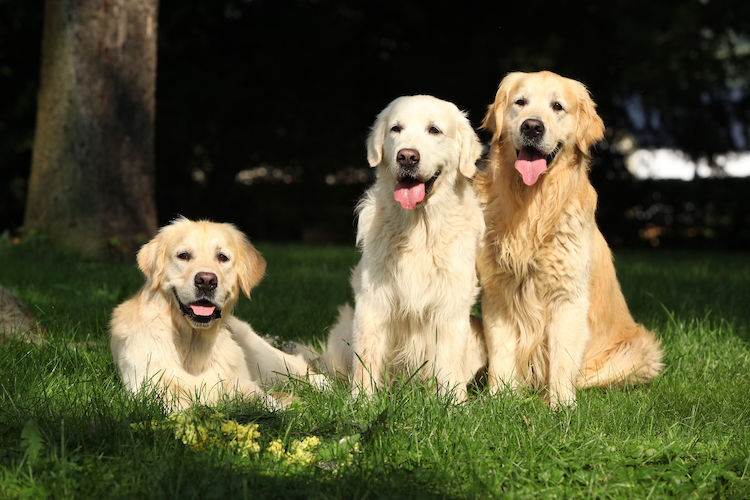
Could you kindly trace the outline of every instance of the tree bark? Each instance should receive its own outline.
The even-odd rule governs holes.
[[[115,251],[133,251],[157,230],[154,188],[154,131],[158,0],[46,0],[45,7],[41,75],[35,136],[24,226],[25,231],[38,230],[46,234],[56,243],[84,254],[101,255]]]

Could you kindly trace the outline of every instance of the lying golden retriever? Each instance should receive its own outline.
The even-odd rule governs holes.
[[[352,274],[355,305],[353,310],[348,306],[341,307],[338,322],[332,329],[321,362],[327,371],[353,375],[355,391],[370,394],[396,374],[412,375],[420,369],[420,378],[435,377],[442,393],[451,393],[459,400],[465,399],[466,385],[485,362],[483,340],[470,324],[470,310],[478,294],[475,266],[476,252],[484,225],[481,209],[470,180],[476,171],[475,163],[481,153],[480,144],[466,116],[451,103],[429,96],[402,96],[389,104],[377,117],[367,141],[367,157],[370,165],[376,168],[376,181],[359,202],[357,240],[363,256]]]
[[[111,352],[125,386],[134,393],[147,386],[166,388],[174,406],[180,410],[194,402],[211,403],[223,395],[239,395],[265,398],[275,409],[280,404],[264,392],[263,386],[287,380],[289,375],[306,376],[309,367],[301,357],[289,355],[274,348],[257,335],[249,325],[230,315],[242,289],[246,297],[264,274],[266,262],[241,232],[232,225],[179,218],[159,231],[156,237],[142,247],[137,256],[138,266],[148,279],[139,292],[114,310],[111,322]]]
[[[551,407],[576,404],[576,387],[603,386],[625,382],[645,382],[656,376],[662,368],[662,354],[653,334],[632,319],[615,274],[611,253],[595,222],[596,194],[588,179],[589,148],[604,137],[604,125],[586,88],[580,83],[549,72],[510,74],[503,79],[482,125],[493,133],[487,170],[478,175],[475,183],[485,208],[486,231],[478,262],[482,291],[483,323],[488,346],[490,388],[494,391],[522,383],[544,388]]]

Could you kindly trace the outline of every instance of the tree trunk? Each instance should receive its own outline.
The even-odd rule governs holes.
[[[25,231],[38,229],[60,245],[88,255],[100,255],[115,251],[133,251],[157,230],[154,188],[154,136],[157,24],[158,0],[46,0],[42,52],[41,76],[36,127],[25,219]]]

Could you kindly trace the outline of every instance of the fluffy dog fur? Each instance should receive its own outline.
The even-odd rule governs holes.
[[[111,352],[125,386],[134,394],[146,386],[167,388],[170,399],[177,409],[185,408],[195,401],[212,404],[222,395],[240,395],[266,398],[276,408],[279,404],[264,392],[262,387],[288,379],[288,375],[305,376],[309,368],[301,357],[289,355],[272,347],[256,334],[248,324],[232,316],[231,312],[239,296],[240,288],[249,298],[250,290],[261,280],[267,263],[244,235],[231,225],[180,218],[160,230],[156,237],[142,247],[137,256],[138,266],[148,279],[139,292],[114,310],[111,322]]]
[[[488,346],[490,388],[496,390],[521,383],[544,388],[550,405],[574,405],[576,400],[576,387],[604,386],[626,382],[645,382],[656,376],[662,368],[660,346],[653,334],[632,319],[616,277],[611,253],[595,222],[596,194],[588,179],[589,148],[603,138],[604,125],[586,88],[580,83],[549,72],[510,74],[503,79],[482,125],[493,132],[488,167],[475,181],[485,209],[486,231],[478,262],[482,290],[483,323]]]
[[[426,378],[434,375],[442,392],[453,391],[459,400],[465,398],[466,384],[485,363],[485,350],[480,328],[471,330],[470,311],[478,292],[475,268],[475,255],[484,225],[480,206],[470,181],[482,149],[468,119],[453,104],[428,96],[408,96],[395,99],[377,117],[367,141],[367,156],[370,166],[376,167],[376,181],[359,202],[357,240],[363,256],[351,275],[356,307],[342,306],[337,324],[332,329],[321,362],[327,370],[353,376],[355,388],[369,394],[388,381],[389,376],[400,374],[410,375],[421,367],[420,376]]]

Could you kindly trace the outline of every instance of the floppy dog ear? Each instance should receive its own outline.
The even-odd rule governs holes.
[[[459,151],[459,170],[466,178],[472,178],[476,172],[476,161],[480,158],[482,151],[482,146],[468,119],[463,112],[457,121],[457,135]]]
[[[164,243],[163,229],[150,241],[141,247],[137,254],[137,262],[139,268],[147,278],[147,283],[151,291],[157,290],[163,278],[167,249]]]
[[[392,102],[383,110],[378,114],[374,123],[371,128],[370,133],[366,141],[367,147],[367,156],[368,162],[371,167],[377,166],[382,161],[383,148],[383,144],[385,136],[386,120],[391,107]]]
[[[500,83],[493,103],[488,106],[488,110],[484,118],[480,128],[488,130],[493,133],[492,142],[494,142],[502,136],[503,119],[508,102],[510,89],[513,85],[524,73],[518,72],[514,72],[506,75]]]
[[[260,282],[266,270],[266,261],[257,250],[243,235],[239,243],[239,253],[236,261],[239,284],[242,291],[246,297],[250,298],[250,290]]]
[[[504,107],[504,99],[500,102],[501,97],[499,91],[494,102],[488,106],[488,109],[482,122],[479,128],[492,132],[492,142],[495,142],[501,136],[502,122],[503,118],[502,117]]]
[[[586,155],[588,155],[590,147],[600,141],[604,138],[604,126],[603,121],[596,112],[596,106],[585,86],[584,87],[581,83],[577,93],[577,109],[576,143],[579,150]]]

